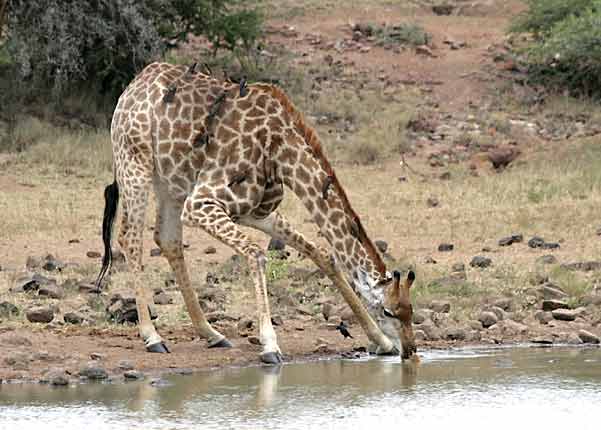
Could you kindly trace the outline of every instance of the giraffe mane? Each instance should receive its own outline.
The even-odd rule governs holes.
[[[303,114],[297,109],[283,90],[275,85],[260,84],[252,86],[258,87],[264,90],[279,101],[284,110],[291,116],[293,123],[298,132],[302,135],[305,141],[310,147],[314,155],[320,162],[325,171],[331,179],[331,184],[337,192],[346,213],[357,226],[358,240],[360,241],[382,277],[385,278],[386,272],[386,267],[379,253],[371,240],[365,230],[358,215],[352,207],[344,189],[339,182],[335,173],[323,150],[321,143],[316,132],[306,121]]]

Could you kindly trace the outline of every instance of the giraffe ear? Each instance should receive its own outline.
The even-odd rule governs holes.
[[[415,280],[415,274],[413,271],[409,271],[406,279],[404,283],[404,287],[408,289],[410,288]]]

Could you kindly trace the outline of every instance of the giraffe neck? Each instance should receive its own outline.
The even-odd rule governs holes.
[[[277,152],[277,161],[284,184],[294,192],[311,214],[321,233],[331,246],[337,259],[347,271],[351,283],[366,300],[370,304],[381,301],[381,293],[373,288],[378,281],[386,277],[386,267],[372,242],[366,233],[358,216],[351,206],[345,192],[323,152],[318,138],[314,130],[306,125],[302,116],[282,93],[276,91],[275,95],[283,105],[286,130]]]

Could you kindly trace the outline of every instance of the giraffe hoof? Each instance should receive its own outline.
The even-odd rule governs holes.
[[[146,348],[147,352],[158,353],[171,353],[164,342],[159,342],[146,346]]]
[[[228,339],[224,337],[216,342],[212,343],[213,344],[209,343],[208,348],[230,348],[233,346],[229,340],[226,340]]]
[[[260,355],[261,363],[273,365],[278,365],[282,363],[283,362],[283,358],[280,352],[267,352]]]

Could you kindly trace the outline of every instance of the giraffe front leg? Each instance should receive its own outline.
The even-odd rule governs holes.
[[[265,271],[266,257],[262,249],[248,238],[231,219],[218,201],[212,199],[195,197],[193,193],[186,201],[181,218],[184,224],[188,226],[200,227],[219,240],[227,245],[246,258],[253,278],[257,304],[257,315],[260,341],[263,346],[263,350],[260,356],[261,361],[268,364],[278,364],[282,362],[282,357],[280,349],[277,343],[277,336],[272,325],[267,292]]]

